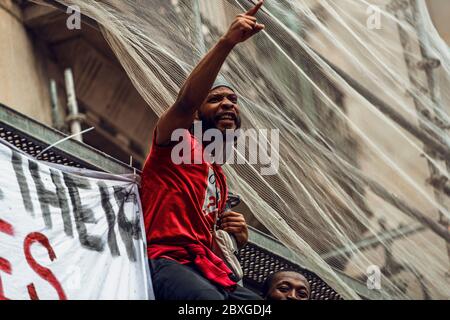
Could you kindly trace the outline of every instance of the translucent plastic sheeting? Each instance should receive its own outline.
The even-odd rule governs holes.
[[[449,185],[450,139],[449,135],[450,69],[449,49],[432,25],[424,0],[399,1],[327,0],[308,1],[304,0],[284,1],[267,0],[256,18],[267,26],[264,31],[235,49],[221,71],[238,90],[245,128],[280,130],[279,165],[275,175],[262,175],[261,165],[248,163],[225,166],[231,189],[241,195],[256,218],[273,234],[305,261],[305,266],[319,275],[345,298],[358,298],[358,294],[337,275],[335,269],[378,288],[388,298],[402,299],[449,298]],[[137,89],[158,116],[174,102],[180,86],[202,55],[226,30],[235,15],[247,10],[253,4],[246,0],[181,0],[177,1],[137,0],[57,0],[62,4],[79,6],[83,14],[97,21],[103,33]],[[377,283],[377,269],[381,271],[381,282]]]

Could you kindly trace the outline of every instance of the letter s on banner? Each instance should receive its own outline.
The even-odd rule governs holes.
[[[57,292],[60,300],[67,300],[65,293],[61,285],[51,270],[40,265],[36,261],[32,256],[30,249],[33,243],[38,242],[47,249],[51,261],[57,258],[56,257],[55,253],[50,245],[48,238],[44,235],[40,233],[35,232],[28,234],[24,241],[24,251],[26,258],[27,262],[30,266],[40,277],[49,282],[49,283]],[[32,283],[28,285],[28,291],[32,300],[37,300],[38,298],[36,291]]]

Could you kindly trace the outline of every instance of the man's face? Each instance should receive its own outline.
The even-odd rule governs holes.
[[[239,113],[238,98],[236,94],[230,89],[226,87],[219,87],[210,91],[206,99],[198,111],[198,116],[202,123],[204,130],[215,128],[223,132],[227,129],[235,130],[240,128],[241,124],[241,121]]]
[[[276,274],[269,289],[267,297],[268,300],[310,300],[310,286],[306,278],[300,274],[295,272],[281,272]]]

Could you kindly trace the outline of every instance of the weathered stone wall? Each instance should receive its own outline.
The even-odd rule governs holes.
[[[1,0],[0,6],[0,102],[30,117],[46,124],[51,124],[51,109],[48,86],[48,81],[46,59],[41,50],[37,49],[37,44],[34,38],[25,28],[22,22],[22,13],[19,7],[11,0]]]

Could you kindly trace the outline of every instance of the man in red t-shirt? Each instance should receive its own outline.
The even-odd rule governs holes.
[[[194,69],[181,89],[176,102],[161,117],[156,125],[151,151],[143,168],[141,195],[143,205],[151,272],[156,299],[167,300],[218,300],[235,299],[248,300],[261,298],[251,291],[238,285],[232,279],[233,274],[227,265],[213,251],[213,230],[218,216],[220,220],[219,227],[233,236],[240,248],[248,241],[248,229],[242,213],[224,211],[228,192],[225,176],[220,165],[202,158],[200,162],[188,163],[175,163],[173,158],[174,144],[171,136],[175,130],[184,129],[183,138],[187,141],[193,154],[204,151],[207,145],[188,132],[196,119],[202,121],[203,130],[218,129],[225,135],[226,130],[238,130],[240,125],[238,98],[231,86],[225,82],[215,81],[224,62],[235,46],[260,32],[265,27],[256,21],[255,15],[264,2],[260,1],[257,5],[244,14],[238,15],[227,32],[205,56]]]

